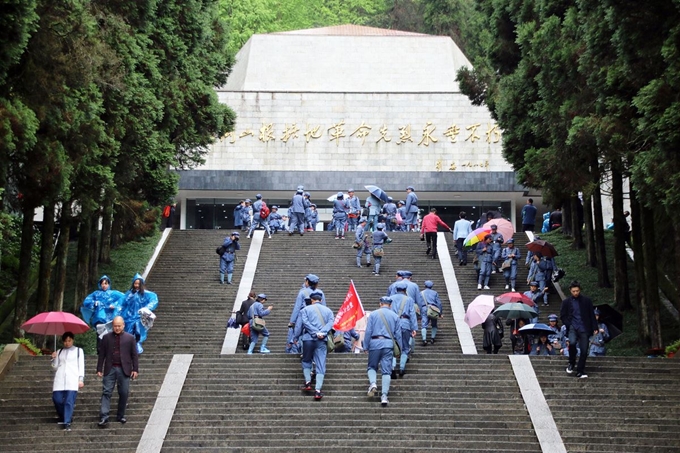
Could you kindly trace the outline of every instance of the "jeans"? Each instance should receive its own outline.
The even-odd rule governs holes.
[[[78,392],[65,390],[66,391],[53,391],[53,401],[60,421],[62,421],[66,424],[70,424],[72,421],[72,417]]]
[[[103,391],[101,400],[100,415],[100,419],[106,419],[108,420],[110,408],[111,397],[114,387],[117,383],[119,397],[117,413],[117,419],[119,420],[125,417],[125,412],[127,404],[127,400],[129,395],[129,385],[130,377],[125,375],[121,367],[112,367],[109,373],[103,377]]]
[[[585,368],[586,359],[588,354],[589,340],[589,333],[585,332],[578,332],[571,326],[568,333],[569,343],[569,364],[573,366],[576,365],[576,373],[583,373]],[[576,364],[576,360],[577,351],[576,350],[577,344],[581,353],[578,358],[578,363]]]
[[[457,249],[459,262],[464,263],[462,264],[467,264],[467,253],[463,245],[465,240],[465,238],[460,238],[456,239],[456,247]]]

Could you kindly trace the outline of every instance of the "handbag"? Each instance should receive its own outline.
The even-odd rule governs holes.
[[[336,345],[334,339],[334,332],[332,329],[327,333],[326,338],[327,353],[328,352],[333,352],[335,349]],[[316,307],[317,313],[322,324],[324,324],[323,316],[322,315],[321,311],[317,305]]]
[[[401,354],[401,350],[393,335],[385,318],[383,314],[378,309],[378,314],[380,315],[385,326],[390,335],[391,340],[392,338],[393,344],[393,356],[398,358]]]
[[[382,246],[376,246],[375,248],[374,246],[372,253],[374,257],[383,257],[384,255],[384,248],[383,250]]]
[[[427,306],[427,317],[430,319],[438,319],[441,313],[440,309],[436,306],[431,304]]]

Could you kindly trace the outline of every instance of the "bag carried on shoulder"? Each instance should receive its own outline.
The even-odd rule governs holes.
[[[334,332],[332,329],[327,333],[326,338],[326,340],[327,352],[333,352],[335,349]],[[324,320],[321,311],[318,306],[314,308],[316,308],[319,319],[322,324],[324,324]]]
[[[335,349],[338,349],[344,346],[344,336],[341,332],[340,334],[334,335],[333,338]]]
[[[254,317],[253,320],[252,325],[252,329],[258,332],[264,331],[266,324],[265,320],[259,317]]]
[[[354,245],[353,243],[352,248],[357,249],[361,248],[362,246],[363,245],[359,242],[354,242]]]
[[[430,319],[438,319],[441,313],[441,310],[436,306],[431,304],[427,306],[427,317]]]
[[[500,269],[503,270],[511,268],[512,263],[512,259],[506,259],[502,264]]]
[[[265,219],[270,215],[270,209],[264,201],[262,201],[261,209],[260,210],[259,214],[260,218],[264,220]]]
[[[380,315],[385,326],[387,330],[390,334],[390,338],[392,339],[393,343],[393,356],[396,357],[400,357],[401,353],[401,349],[400,349],[399,345],[395,339],[383,314],[379,312],[379,316]]]
[[[226,251],[226,247],[222,246],[218,246],[216,250],[216,253],[220,256],[224,255],[224,254]]]
[[[381,247],[374,247],[372,252],[373,256],[378,257],[383,257],[384,255],[384,249]]]

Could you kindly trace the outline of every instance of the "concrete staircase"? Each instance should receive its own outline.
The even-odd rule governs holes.
[[[358,451],[534,452],[542,450],[538,440],[543,421],[532,419],[507,355],[483,355],[481,328],[471,329],[479,355],[462,355],[440,263],[425,255],[425,244],[413,233],[391,233],[394,242],[387,246],[381,276],[373,276],[370,268],[357,268],[351,239],[337,240],[328,232],[307,233],[304,237],[277,234],[271,240],[264,238],[252,290],[267,293],[274,310],[267,318],[272,354],[246,356],[241,349],[234,355],[219,355],[251,241],[243,237],[233,285],[218,284],[218,259],[214,250],[223,240],[224,231],[173,231],[148,280],[148,288],[159,294],[158,316],[140,360],[141,377],[133,386],[126,426],[114,423],[105,431],[96,427],[102,381],[94,378],[95,357],[87,357],[88,376],[86,388],[80,393],[72,433],[63,433],[56,427],[51,397],[52,375],[47,358],[23,358],[0,384],[0,439],[5,451],[90,451],[100,449],[135,452],[174,353],[195,353],[161,451],[259,452]],[[283,354],[292,304],[307,272],[319,275],[331,310],[338,310],[353,279],[367,311],[374,309],[399,269],[412,270],[417,283],[432,279],[446,309],[435,346],[416,347],[404,378],[392,382],[389,408],[381,408],[378,399],[367,399],[366,354],[333,354],[328,360],[323,400],[318,402],[298,390],[303,379],[298,355]],[[531,363],[568,452],[680,452],[677,424],[680,413],[680,398],[674,390],[680,370],[680,361],[658,359],[588,358],[588,380],[579,380],[565,373],[565,357],[531,358]],[[478,295],[473,266],[457,267],[457,258],[451,256],[465,306]],[[502,276],[495,274],[491,278],[492,294],[504,293]],[[559,298],[551,295],[549,310],[542,309],[541,319],[558,310]],[[524,234],[517,234],[515,243],[526,253]],[[525,282],[527,272],[521,265],[518,281]],[[510,351],[508,338],[501,353]],[[452,251],[451,235],[446,235],[448,246]]]
[[[127,423],[122,425],[114,421],[118,398],[116,389],[113,394],[111,408],[112,420],[107,429],[101,429],[97,427],[102,387],[102,380],[96,376],[96,356],[86,356],[85,361],[86,371],[85,386],[78,394],[71,432],[65,432],[56,424],[57,418],[52,399],[52,387],[54,374],[51,370],[50,357],[22,357],[0,384],[0,450],[7,452],[90,452],[102,449],[123,452],[135,451],[152,409],[171,358],[166,355],[143,355],[140,359],[140,376],[130,385],[131,392],[126,413]]]

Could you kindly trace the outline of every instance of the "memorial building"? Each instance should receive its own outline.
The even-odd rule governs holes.
[[[303,185],[324,218],[329,197],[353,187],[363,203],[368,195],[364,185],[378,185],[397,201],[406,197],[406,186],[414,186],[421,210],[436,206],[443,220],[452,225],[461,209],[469,213],[468,219],[480,217],[487,210],[500,210],[521,230],[519,212],[530,195],[539,203],[540,198],[516,182],[516,174],[502,156],[502,133],[484,106],[475,106],[461,93],[455,78],[459,67],[472,65],[451,38],[350,25],[253,35],[238,53],[226,85],[217,89],[220,101],[237,112],[236,128],[211,146],[204,165],[193,170],[181,171],[178,198],[181,229],[232,228],[232,211],[238,201],[261,193],[268,204],[286,208],[297,187]]]

